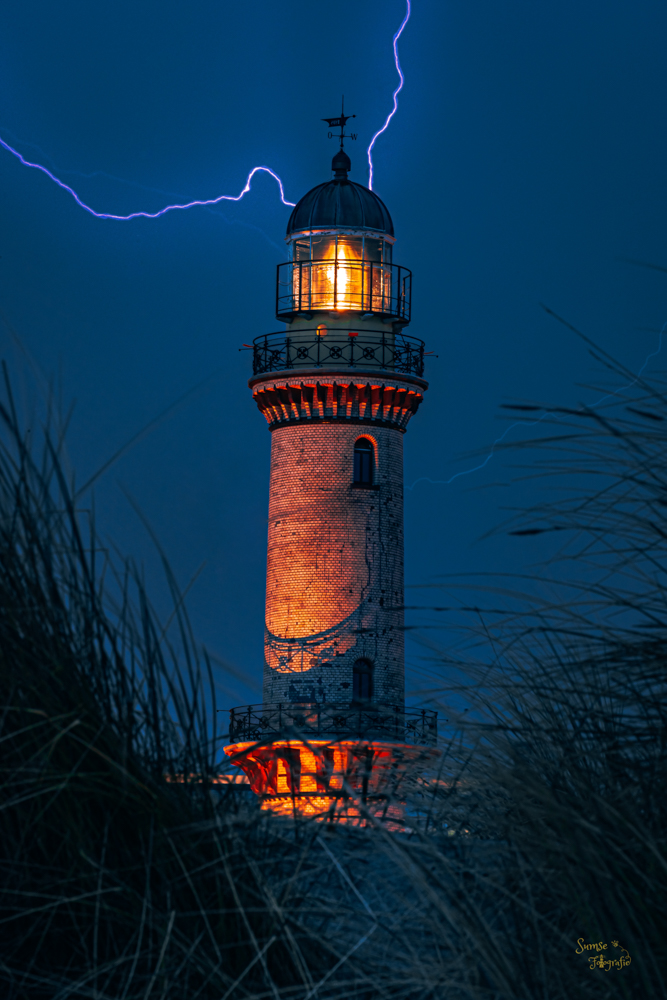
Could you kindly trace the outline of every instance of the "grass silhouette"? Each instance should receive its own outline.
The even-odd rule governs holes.
[[[368,830],[270,817],[233,789],[213,791],[220,754],[211,666],[192,636],[181,596],[165,563],[174,603],[167,628],[157,618],[133,562],[111,555],[97,537],[92,511],[80,509],[64,469],[62,435],[52,420],[38,440],[22,432],[7,382],[0,410],[0,745],[2,756],[0,827],[0,980],[3,995],[14,1000],[78,997],[100,1000],[290,998],[297,1000],[555,1000],[665,997],[667,746],[667,393],[659,380],[641,380],[603,409],[549,409],[553,432],[530,445],[529,475],[555,476],[561,492],[502,527],[518,536],[551,533],[561,544],[541,578],[496,581],[488,611],[481,596],[465,649],[446,661],[464,676],[457,692],[437,677],[431,697],[447,703],[448,726],[437,773],[415,778],[404,834],[393,834],[371,820]],[[631,958],[626,967],[593,968],[579,940],[607,943],[606,956]],[[467,712],[452,709],[452,693],[466,698]],[[624,370],[601,357],[620,379]]]

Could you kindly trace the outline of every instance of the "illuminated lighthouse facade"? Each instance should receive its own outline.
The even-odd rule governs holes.
[[[404,703],[403,596],[403,433],[427,386],[421,379],[400,377],[396,372],[397,332],[402,361],[407,341],[400,334],[410,315],[410,271],[392,264],[393,225],[386,207],[372,191],[348,180],[349,159],[342,150],[333,159],[334,179],[311,190],[295,207],[286,230],[290,261],[278,267],[277,314],[286,320],[285,353],[276,358],[261,339],[255,350],[258,373],[249,383],[272,432],[266,610],[264,697],[265,702],[306,702],[375,701],[386,704]],[[409,367],[422,371],[422,347],[416,341],[411,347]],[[291,366],[277,376],[260,370],[278,364]]]
[[[403,441],[408,422],[419,407],[428,384],[423,379],[424,343],[404,333],[410,319],[411,272],[393,262],[394,232],[388,209],[373,191],[348,179],[350,161],[342,146],[332,161],[333,179],[312,189],[296,204],[287,226],[288,261],[278,266],[276,309],[287,330],[255,339],[253,377],[248,384],[272,434],[268,538],[263,705],[232,710],[228,751],[245,770],[254,788],[275,811],[331,812],[359,793],[365,800],[388,801],[387,780],[412,750],[435,743],[435,713],[404,709]]]

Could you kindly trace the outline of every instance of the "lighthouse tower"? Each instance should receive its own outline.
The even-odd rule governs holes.
[[[332,178],[309,191],[295,206],[287,226],[288,261],[277,268],[276,313],[287,329],[254,340],[252,394],[271,434],[263,704],[231,710],[229,755],[244,770],[266,809],[362,819],[365,813],[396,812],[400,775],[406,764],[436,742],[436,713],[404,708],[403,440],[409,422],[425,392],[423,342],[405,333],[411,310],[411,271],[393,261],[394,229],[387,207],[373,191],[349,179],[351,162],[343,147],[345,115],[329,123],[341,126],[340,148],[332,160]]]

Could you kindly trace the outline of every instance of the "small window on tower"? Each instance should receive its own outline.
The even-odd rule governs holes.
[[[370,702],[373,697],[373,667],[370,661],[365,659],[358,659],[353,666],[353,700],[356,702]]]
[[[372,485],[373,481],[373,447],[370,441],[365,438],[361,438],[356,441],[354,448],[354,460],[353,481],[355,485]]]

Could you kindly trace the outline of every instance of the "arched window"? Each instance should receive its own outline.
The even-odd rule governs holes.
[[[358,659],[353,666],[353,700],[356,702],[368,702],[372,700],[373,696],[373,667],[371,661],[364,659]]]
[[[354,458],[353,481],[355,485],[372,485],[373,481],[373,447],[370,441],[365,438],[360,438],[355,442],[354,449]]]

